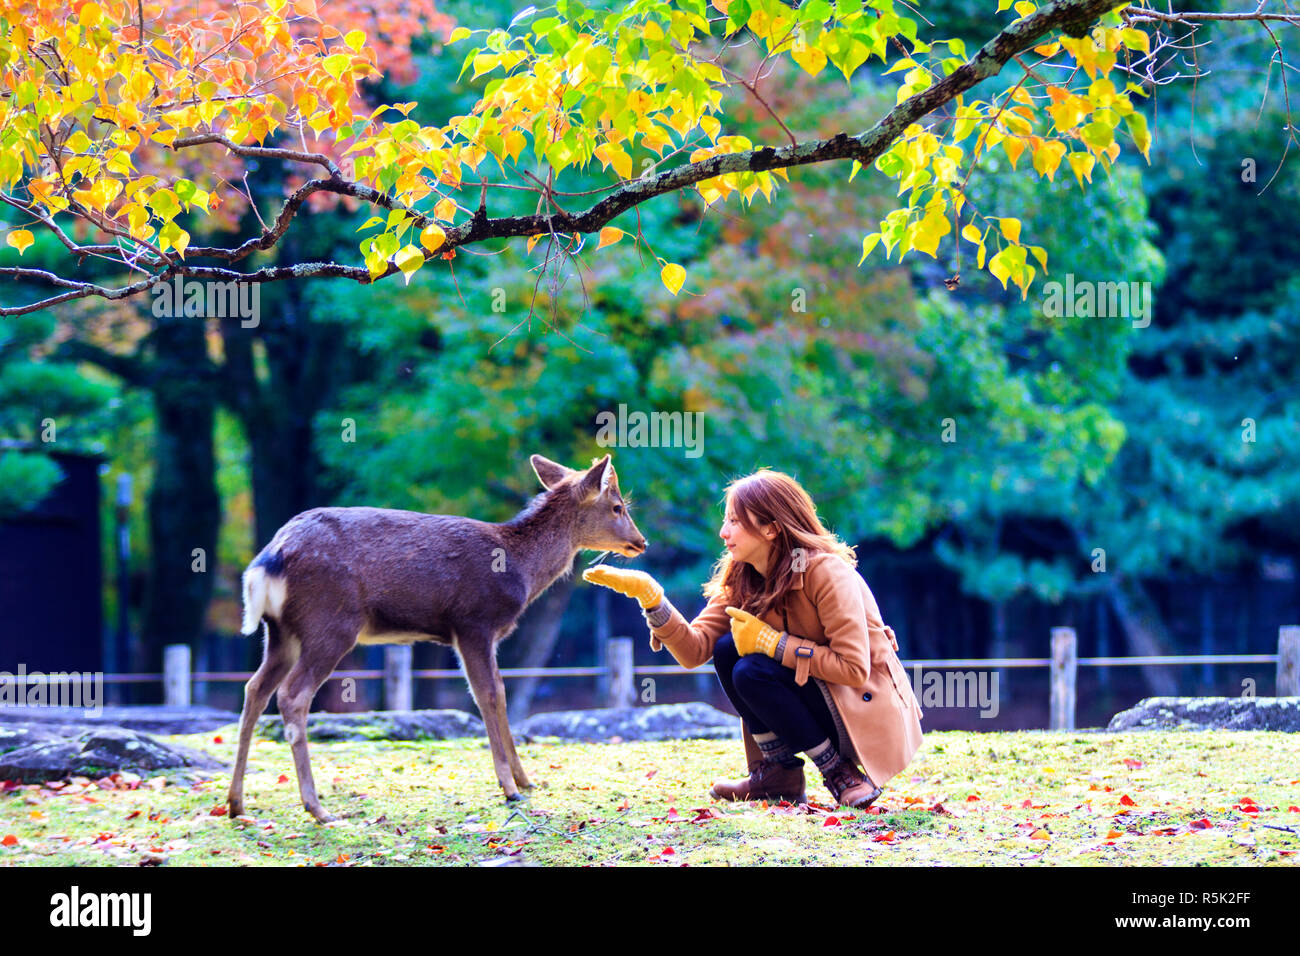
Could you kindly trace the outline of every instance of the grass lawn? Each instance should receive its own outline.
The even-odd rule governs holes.
[[[909,769],[892,780],[871,812],[830,811],[820,778],[810,772],[808,807],[717,803],[706,796],[713,778],[741,775],[744,758],[739,741],[585,744],[536,742],[519,748],[536,788],[524,803],[507,807],[494,778],[485,740],[311,744],[312,762],[323,803],[343,821],[321,828],[301,808],[288,745],[258,740],[253,749],[245,791],[249,815],[232,822],[223,812],[228,773],[198,782],[132,778],[77,780],[62,787],[10,784],[0,799],[0,865],[136,866],[327,865],[357,866],[470,865],[514,855],[516,862],[569,865],[881,864],[886,865],[1242,865],[1295,866],[1300,860],[1300,774],[1295,735],[1273,732],[1032,733],[929,732]],[[212,733],[171,738],[233,761],[234,726]]]

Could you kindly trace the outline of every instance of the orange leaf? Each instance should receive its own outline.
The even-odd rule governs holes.
[[[1040,828],[1031,833],[1029,839],[1040,840],[1050,840],[1051,836],[1047,830]]]

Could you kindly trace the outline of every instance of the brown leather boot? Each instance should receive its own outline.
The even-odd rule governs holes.
[[[847,759],[843,759],[837,768],[822,778],[838,805],[862,809],[869,807],[881,794],[882,790],[874,785],[871,780],[860,772],[856,765]]]
[[[750,764],[748,777],[732,780],[719,780],[712,785],[710,796],[716,799],[736,801],[773,800],[787,800],[793,803],[807,803],[803,766],[802,761],[798,766],[786,768],[779,761],[762,759]]]

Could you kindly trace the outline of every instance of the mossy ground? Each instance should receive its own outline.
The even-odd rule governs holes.
[[[909,769],[892,780],[872,812],[828,811],[829,796],[813,773],[809,779],[810,807],[721,804],[706,796],[712,779],[741,774],[744,756],[738,741],[592,744],[537,742],[519,747],[536,787],[522,804],[503,803],[484,739],[436,742],[312,743],[311,754],[321,800],[342,822],[320,827],[301,809],[288,745],[257,740],[245,789],[249,816],[233,822],[223,814],[228,774],[195,783],[129,779],[76,782],[57,790],[35,785],[17,787],[0,796],[0,865],[347,865],[470,865],[514,855],[517,861],[547,865],[836,865],[1296,865],[1300,858],[1300,770],[1294,734],[1260,732],[1153,732],[1126,734],[929,732]],[[219,732],[170,738],[233,760],[234,727]]]

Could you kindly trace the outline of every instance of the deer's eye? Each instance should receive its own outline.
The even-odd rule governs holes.
[[[613,510],[614,514],[618,515],[623,513],[623,505],[619,504],[613,506]]]

